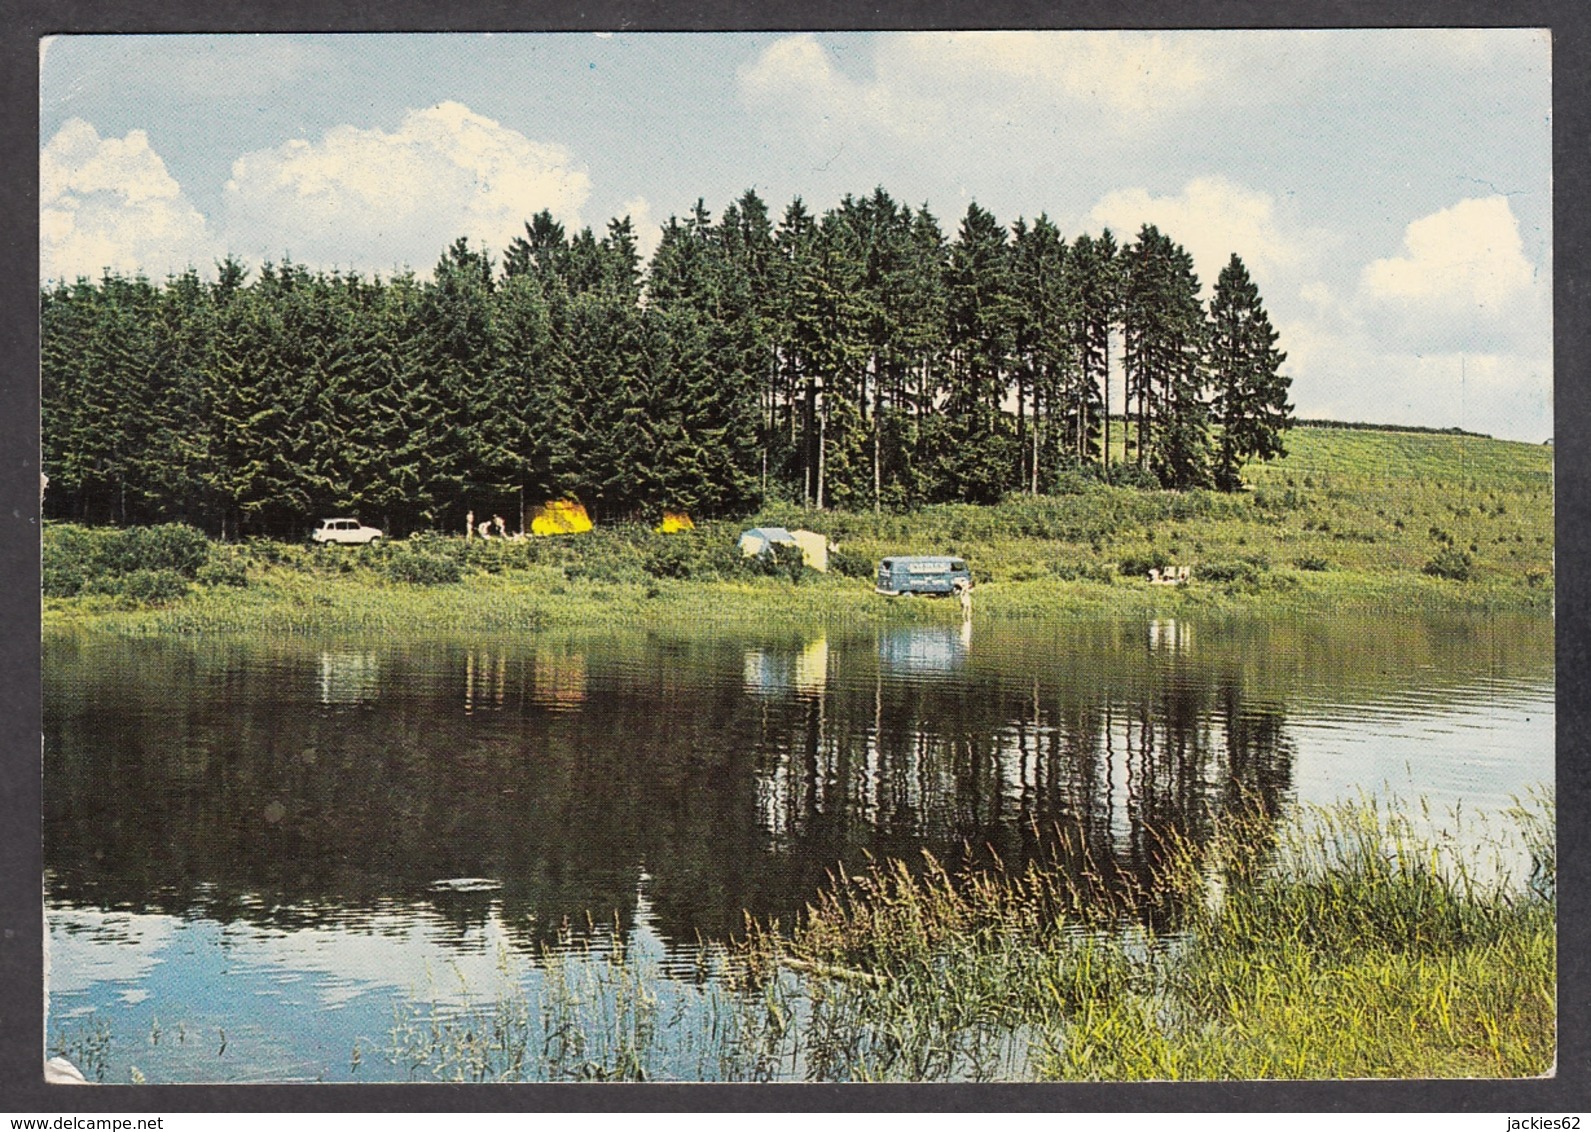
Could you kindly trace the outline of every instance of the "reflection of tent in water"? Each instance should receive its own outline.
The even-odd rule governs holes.
[[[501,707],[504,701],[507,666],[506,657],[501,653],[478,652],[473,650],[466,655],[466,666],[465,709],[467,713],[489,706]]]
[[[929,674],[953,672],[962,666],[970,649],[970,626],[925,626],[887,631],[879,637],[879,656],[881,668],[886,672],[901,674]]]
[[[583,505],[573,498],[548,502],[536,508],[532,516],[531,533],[540,536],[589,532],[594,527]]]
[[[1149,646],[1152,651],[1165,651],[1184,652],[1188,650],[1191,644],[1192,626],[1185,622],[1179,622],[1175,619],[1158,619],[1150,621],[1148,626]]]
[[[533,661],[534,698],[537,703],[564,708],[577,706],[585,701],[587,692],[587,670],[585,654],[537,652]]]
[[[744,557],[753,557],[771,552],[772,547],[776,545],[794,546],[801,550],[804,562],[808,567],[826,573],[828,562],[828,541],[824,535],[806,530],[791,531],[781,527],[760,527],[746,530],[739,538],[738,545]]]
[[[320,656],[319,689],[321,704],[357,704],[377,697],[380,679],[378,659],[374,653],[362,652],[322,652]]]
[[[798,654],[757,649],[747,651],[744,656],[743,679],[747,687],[760,693],[775,693],[793,690],[804,692],[819,692],[826,686],[828,667],[828,644],[826,638],[820,637],[805,645]]]

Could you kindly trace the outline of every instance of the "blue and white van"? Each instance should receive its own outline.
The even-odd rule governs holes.
[[[962,558],[947,556],[898,556],[883,559],[878,567],[876,592],[891,596],[917,594],[940,596],[948,596],[962,589],[970,589],[973,583],[969,568]]]

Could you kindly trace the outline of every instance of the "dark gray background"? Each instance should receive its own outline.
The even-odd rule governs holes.
[[[1591,1110],[1587,942],[1586,814],[1591,804],[1591,712],[1579,689],[1588,675],[1587,478],[1587,401],[1582,389],[1591,229],[1584,190],[1591,145],[1591,9],[1582,2],[1368,2],[1364,0],[1223,0],[1042,3],[989,0],[973,5],[781,0],[759,5],[711,0],[694,4],[556,0],[539,4],[457,0],[442,14],[420,0],[288,0],[264,10],[251,0],[140,0],[109,5],[88,0],[6,0],[0,78],[3,103],[0,231],[0,566],[7,584],[0,606],[0,965],[0,1112],[50,1114],[77,1112],[668,1110],[1203,1111],[1488,1111],[1523,1115]],[[475,30],[767,30],[1060,27],[1340,27],[1349,26],[1545,26],[1553,29],[1556,517],[1557,574],[1560,1053],[1557,1077],[1539,1081],[927,1086],[698,1086],[116,1086],[46,1090],[39,1065],[43,1038],[39,653],[37,312],[38,296],[38,38],[61,33]]]

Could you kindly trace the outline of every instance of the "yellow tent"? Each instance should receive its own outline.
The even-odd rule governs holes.
[[[656,528],[659,533],[671,533],[684,530],[694,530],[694,523],[686,512],[664,511],[661,524]]]
[[[583,505],[574,498],[556,501],[550,501],[534,510],[531,525],[531,534],[541,536],[589,532],[593,525]]]
[[[826,572],[828,567],[828,540],[823,534],[800,529],[789,532],[792,538],[802,551],[805,564],[809,567],[820,572]]]

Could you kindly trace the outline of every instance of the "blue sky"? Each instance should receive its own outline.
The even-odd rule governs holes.
[[[950,233],[973,199],[1007,223],[1046,212],[1070,236],[1108,226],[1125,238],[1150,221],[1190,248],[1207,287],[1232,251],[1244,257],[1280,331],[1300,415],[1463,427],[1529,441],[1551,436],[1551,47],[1544,30],[733,34],[617,34],[70,37],[45,42],[41,94],[41,275],[49,279],[138,269],[156,277],[192,264],[207,273],[222,254],[388,274],[404,265],[424,274],[452,239],[467,234],[497,251],[542,207],[574,226],[630,214],[648,247],[660,224],[702,198],[713,213],[751,186],[779,213],[798,194],[816,211],[880,185],[903,201],[927,205]]]

